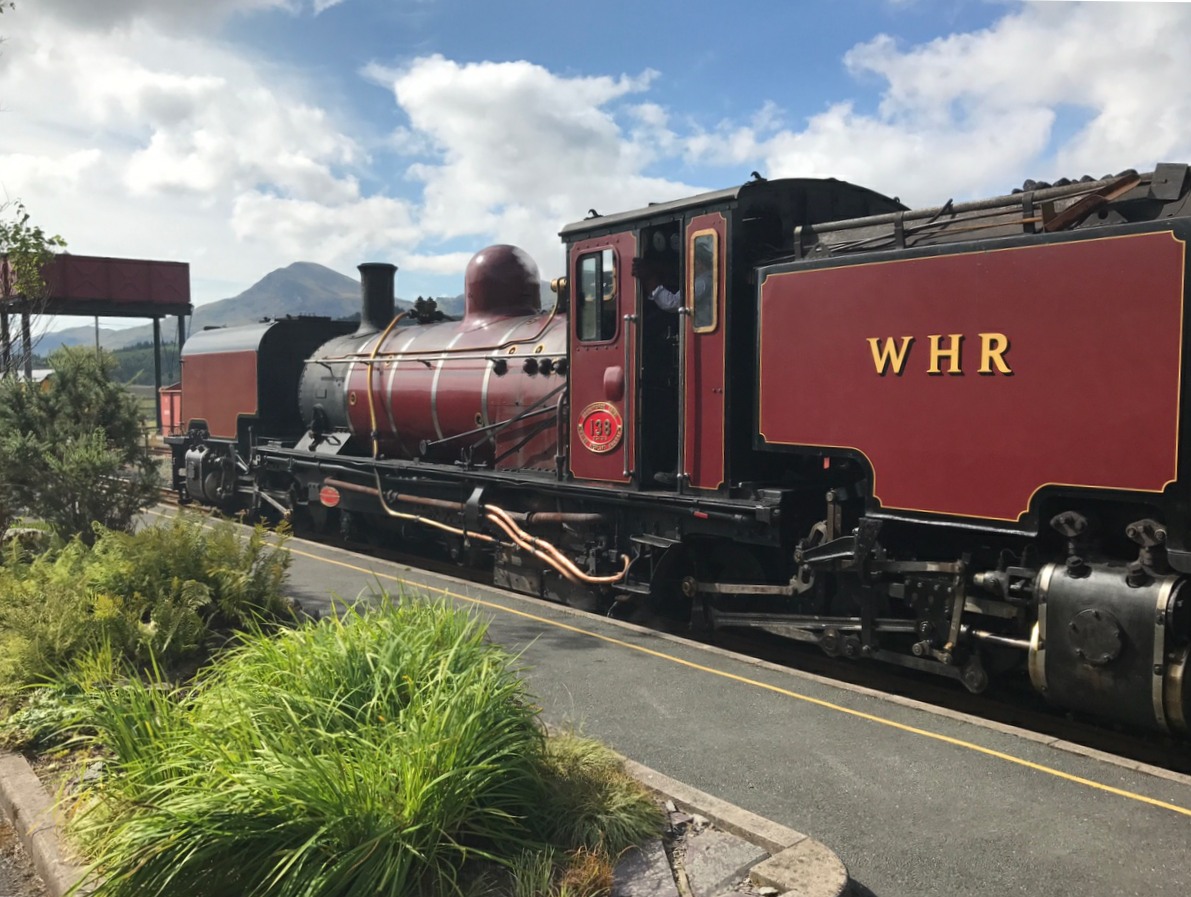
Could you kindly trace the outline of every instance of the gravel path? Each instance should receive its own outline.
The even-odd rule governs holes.
[[[48,893],[21,847],[12,827],[0,819],[0,897],[47,897]]]

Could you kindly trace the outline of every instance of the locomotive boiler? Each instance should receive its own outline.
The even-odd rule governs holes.
[[[550,308],[542,309],[537,266],[513,246],[485,248],[468,264],[461,320],[393,314],[393,266],[361,265],[363,304],[360,324],[294,319],[196,334],[182,356],[186,436],[172,438],[176,486],[185,499],[293,516],[299,524],[434,550],[488,569],[500,585],[554,600],[679,618],[697,627],[756,628],[817,645],[829,654],[926,670],[980,692],[1002,677],[1019,676],[1061,707],[1141,727],[1187,734],[1191,697],[1185,683],[1191,640],[1191,487],[1184,391],[1191,178],[1186,165],[1164,164],[1150,172],[1038,185],[1001,197],[916,210],[871,190],[834,180],[767,180],[577,222],[562,229],[566,270]],[[677,313],[658,308],[633,273],[649,267],[682,293]]]
[[[564,396],[566,364],[565,318],[541,310],[538,266],[522,251],[512,246],[492,246],[473,257],[465,275],[465,304],[462,320],[403,327],[394,313],[394,265],[361,265],[363,313],[357,332],[327,342],[307,360],[297,388],[302,419],[312,422],[310,443],[337,432],[346,434],[347,443],[338,447],[388,457],[451,463],[456,460],[503,469],[554,469],[557,413]]]

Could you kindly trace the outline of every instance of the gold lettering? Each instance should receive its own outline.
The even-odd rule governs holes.
[[[908,350],[914,340],[914,336],[902,336],[901,341],[901,347],[897,348],[894,337],[887,337],[879,347],[879,338],[866,338],[870,345],[876,372],[883,377],[890,368],[895,375],[900,375],[904,366]]]
[[[1009,348],[1009,341],[1006,335],[1002,333],[981,333],[981,363],[978,373],[983,374],[993,374],[992,365],[995,364],[997,369],[1001,374],[1012,375],[1013,372],[1004,359],[1004,354]]]
[[[940,360],[945,357],[948,361],[948,374],[962,374],[960,359],[960,354],[963,338],[963,334],[949,334],[947,337],[949,341],[949,347],[945,349],[940,345],[943,335],[929,335],[930,345],[930,366],[928,370],[929,374],[941,374]]]

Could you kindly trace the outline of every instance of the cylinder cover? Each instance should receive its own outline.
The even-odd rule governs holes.
[[[1103,716],[1110,716],[1141,727],[1186,732],[1189,713],[1188,693],[1183,688],[1183,673],[1187,660],[1187,633],[1182,630],[1185,579],[1174,575],[1156,577],[1137,587],[1127,584],[1125,566],[1097,565],[1071,572],[1064,565],[1052,564],[1044,567],[1037,578],[1038,626],[1030,649],[1029,666],[1032,684],[1058,705]]]

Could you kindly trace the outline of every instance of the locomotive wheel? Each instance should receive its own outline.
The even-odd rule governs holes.
[[[733,543],[719,543],[713,549],[709,557],[705,559],[701,573],[707,581],[718,581],[738,583],[764,583],[766,579],[764,567],[754,552],[744,546]]]
[[[338,531],[339,527],[339,522],[338,518],[339,512],[337,508],[328,508],[317,502],[312,502],[306,505],[306,520],[315,534],[322,535]]]
[[[687,547],[679,545],[666,549],[656,561],[653,574],[649,584],[650,590],[642,609],[642,616],[652,624],[669,631],[681,629],[690,619],[692,602],[683,587],[684,582],[694,575],[695,569],[694,560]]]
[[[692,601],[690,612],[691,633],[706,637],[713,632],[710,609],[716,605],[716,597],[697,594],[697,582],[765,583],[767,579],[763,564],[756,554],[746,546],[728,542],[719,542],[700,552],[697,563],[697,576],[688,579],[686,591]],[[733,601],[734,606],[740,606],[741,601]]]

